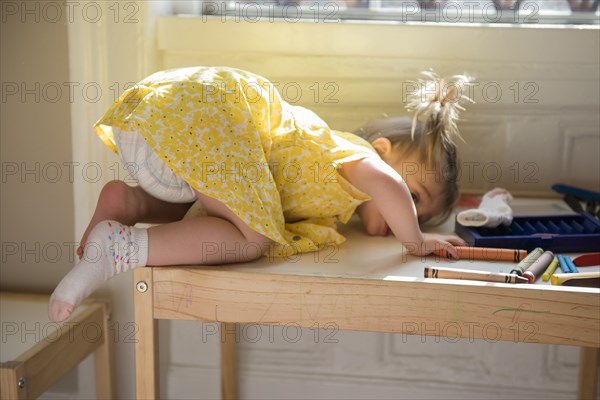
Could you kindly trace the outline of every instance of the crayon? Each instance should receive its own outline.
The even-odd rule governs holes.
[[[577,268],[575,266],[572,260],[569,256],[563,256],[566,263],[569,269],[569,273],[577,273],[579,272]]]
[[[570,273],[570,269],[565,259],[563,258],[566,256],[561,255],[557,255],[558,261],[559,259],[559,264],[560,268],[563,273]]]
[[[555,257],[549,266],[543,274],[542,277],[543,281],[547,281],[546,282],[550,280],[550,278],[555,271],[559,263],[559,261],[557,257]]]
[[[510,274],[515,274],[521,276],[538,258],[542,255],[543,251],[542,249],[538,247],[531,252],[514,268],[510,272]]]
[[[462,279],[492,282],[511,283],[528,283],[527,279],[513,274],[497,273],[486,271],[482,271],[463,269],[458,269],[438,267],[425,267],[424,272],[424,277],[427,278],[456,279]]]
[[[561,285],[572,280],[600,279],[600,271],[593,272],[569,273],[557,274],[551,275],[551,281],[552,285]]]
[[[552,262],[554,258],[554,253],[550,251],[545,251],[523,274],[522,276],[528,279],[529,283],[533,283],[540,275]]]
[[[509,261],[518,262],[527,256],[527,250],[514,249],[492,248],[461,246],[456,246],[456,251],[457,249],[459,259],[476,260],[501,261]],[[434,250],[433,253],[439,256],[444,256],[448,258],[452,258],[449,253],[444,249]]]
[[[560,258],[559,259],[560,266],[563,273],[572,273],[579,272],[575,266],[573,262],[569,256],[561,255],[560,255],[556,257]]]

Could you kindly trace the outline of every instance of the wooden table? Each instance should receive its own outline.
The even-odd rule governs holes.
[[[363,233],[354,219],[341,232],[349,239],[344,245],[284,260],[266,258],[254,263],[215,267],[163,267],[134,269],[134,291],[135,321],[139,329],[136,346],[136,386],[138,398],[158,398],[157,320],[162,319],[198,320],[222,323],[221,332],[233,332],[237,323],[292,325],[304,327],[325,327],[333,325],[339,329],[459,337],[466,338],[580,346],[582,350],[579,380],[579,398],[594,398],[596,390],[597,365],[600,343],[600,289],[552,286],[540,281],[532,285],[519,285],[470,281],[423,279],[423,267],[434,265],[507,272],[513,267],[513,262],[450,261],[435,257],[414,257],[405,254],[394,238],[368,237]],[[235,341],[222,334],[222,398],[236,398],[235,355]],[[439,228],[442,232],[450,227],[446,225]]]

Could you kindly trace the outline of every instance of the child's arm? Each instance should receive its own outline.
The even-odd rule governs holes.
[[[358,189],[370,196],[397,239],[402,242],[410,253],[417,255],[426,255],[437,249],[444,248],[448,250],[450,254],[456,257],[457,253],[453,246],[465,244],[461,239],[449,236],[424,234],[421,231],[418,223],[416,210],[408,187],[401,176],[390,166],[382,160],[368,157],[360,160],[343,164],[339,172]]]

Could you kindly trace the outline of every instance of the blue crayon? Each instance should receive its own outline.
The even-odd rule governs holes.
[[[570,269],[568,265],[565,260],[563,255],[558,255],[555,257],[557,257],[559,261],[559,265],[563,273],[569,273],[570,271]]]
[[[569,256],[563,256],[566,263],[569,269],[569,273],[577,273],[579,272],[577,268],[575,266],[572,260]]]

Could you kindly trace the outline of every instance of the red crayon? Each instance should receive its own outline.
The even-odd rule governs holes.
[[[546,269],[550,264],[554,258],[554,253],[550,251],[546,251],[523,273],[523,277],[528,279],[529,283],[533,283],[539,276],[541,276]]]
[[[459,259],[476,260],[499,261],[507,261],[518,262],[527,256],[527,251],[518,249],[489,248],[481,247],[456,246],[456,251],[457,249]],[[443,249],[438,250],[434,250],[433,253],[439,256],[444,256],[451,259],[450,253]]]

